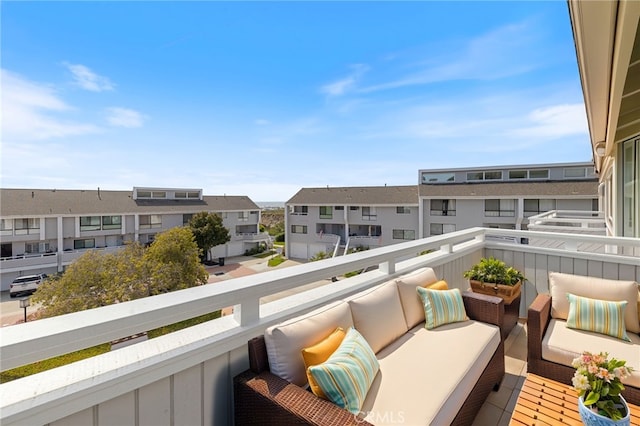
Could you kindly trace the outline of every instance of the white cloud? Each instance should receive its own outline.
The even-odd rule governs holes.
[[[72,73],[75,84],[85,90],[97,92],[105,91],[114,89],[114,85],[107,77],[101,76],[95,73],[89,68],[80,64],[75,64],[65,63],[65,65],[69,70]]]
[[[337,81],[325,85],[321,87],[320,91],[326,95],[331,96],[340,96],[355,88],[358,82],[365,73],[370,69],[367,65],[361,64],[356,64],[349,67],[352,69],[352,73],[346,77]]]
[[[99,128],[93,124],[79,123],[63,119],[56,115],[72,110],[57,94],[53,86],[33,82],[15,73],[2,69],[0,76],[2,83],[2,139],[37,140],[87,134],[98,132]]]
[[[142,127],[144,120],[147,117],[137,111],[130,109],[117,107],[107,108],[107,120],[112,126],[129,128],[133,128]]]
[[[522,136],[544,138],[557,138],[569,135],[582,134],[588,127],[584,106],[583,104],[564,104],[535,109],[527,116],[523,127],[514,129],[509,133],[514,136]]]

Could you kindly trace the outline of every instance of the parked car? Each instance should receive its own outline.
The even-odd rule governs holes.
[[[19,277],[13,280],[13,281],[10,285],[10,297],[14,298],[20,294],[31,294],[35,292],[39,286],[46,278],[48,274],[38,274],[34,275],[28,275]]]

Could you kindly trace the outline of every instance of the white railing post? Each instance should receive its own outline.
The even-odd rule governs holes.
[[[453,252],[452,245],[450,244],[445,244],[440,246],[440,251],[443,253],[451,253]]]
[[[260,306],[258,298],[253,298],[242,301],[241,304],[234,305],[233,310],[233,316],[237,323],[241,326],[248,326],[256,323],[259,321],[260,313]]]
[[[565,250],[569,251],[573,251],[573,252],[577,251],[577,241],[566,241],[565,240],[564,245]]]
[[[394,260],[390,260],[379,264],[379,270],[384,273],[388,275],[395,273],[395,269],[396,265]]]

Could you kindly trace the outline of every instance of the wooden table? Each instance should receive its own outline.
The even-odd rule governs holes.
[[[518,426],[525,425],[572,425],[581,426],[582,422],[577,408],[577,395],[573,388],[567,385],[529,373],[522,387],[510,421],[510,425]],[[629,404],[631,415],[631,424],[640,426],[640,407]]]

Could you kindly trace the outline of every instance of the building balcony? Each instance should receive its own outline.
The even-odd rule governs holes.
[[[234,314],[74,363],[0,385],[0,421],[3,425],[26,424],[49,424],[53,425],[109,423],[114,424],[219,424],[233,424],[232,378],[248,368],[247,340],[264,333],[267,327],[319,307],[423,266],[429,266],[453,288],[468,289],[463,272],[482,257],[494,256],[523,271],[528,280],[523,286],[519,316],[525,318],[526,310],[538,293],[548,292],[548,271],[557,271],[608,278],[640,280],[640,257],[605,252],[599,253],[580,251],[581,244],[603,244],[624,253],[627,248],[640,245],[639,239],[542,232],[474,228],[438,236],[396,244],[317,262],[313,262],[105,307],[13,326],[0,329],[0,367],[5,370],[84,348],[134,335],[138,333],[233,306]],[[506,365],[507,370],[522,371],[526,357],[526,346],[519,346],[525,331],[520,324],[506,343],[507,354],[518,354],[519,362]],[[492,236],[548,239],[556,242],[554,247],[513,244]],[[378,264],[377,269],[335,283],[330,278]],[[515,376],[504,379],[504,393],[514,388],[520,380]],[[424,250],[434,250],[428,254],[419,256]],[[306,291],[290,292],[304,286]]]

